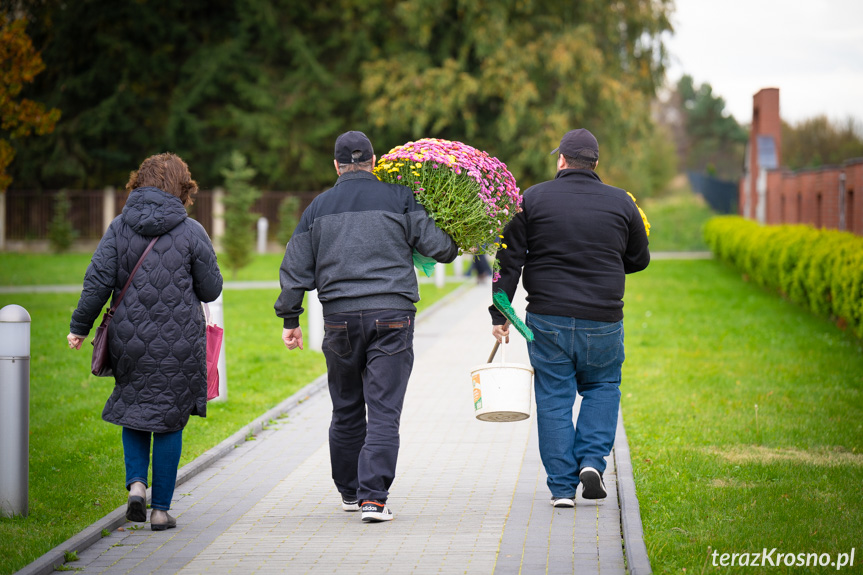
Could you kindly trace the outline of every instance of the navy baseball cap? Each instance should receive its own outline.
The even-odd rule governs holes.
[[[350,131],[342,134],[336,139],[335,146],[334,157],[339,164],[347,164],[365,162],[371,160],[374,155],[373,147],[369,139],[363,132],[357,131]]]
[[[565,134],[561,140],[559,147],[554,149],[550,154],[560,153],[572,158],[581,158],[587,160],[594,161],[598,161],[598,144],[596,139],[592,133],[585,128],[570,131]]]

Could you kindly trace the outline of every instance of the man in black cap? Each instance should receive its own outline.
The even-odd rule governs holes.
[[[418,288],[412,257],[413,250],[443,263],[454,261],[458,250],[452,239],[435,225],[408,187],[380,182],[372,172],[376,160],[371,143],[364,133],[350,130],[336,138],[333,164],[339,176],[334,186],[315,198],[305,211],[288,244],[280,270],[281,293],[274,307],[284,324],[282,339],[288,349],[304,349],[299,321],[304,293],[316,289],[323,308],[325,336],[322,345],[327,364],[329,388],[333,406],[329,440],[333,479],[342,499],[342,508],[347,511],[362,511],[363,522],[389,521],[394,517],[385,504],[394,478],[399,447],[400,414],[414,358],[412,345]]]
[[[582,484],[582,498],[598,500],[607,496],[602,476],[614,442],[620,398],[621,367],[624,360],[623,302],[625,275],[645,269],[650,259],[645,225],[633,200],[624,190],[604,184],[594,170],[600,157],[596,138],[586,128],[567,132],[552,154],[558,153],[556,178],[531,187],[524,192],[523,211],[517,214],[504,231],[505,249],[497,251],[501,276],[492,289],[505,291],[511,302],[523,271],[523,284],[527,292],[526,322],[536,337],[527,347],[534,371],[539,446],[554,507],[574,507],[577,485]],[[491,305],[493,336],[500,342],[510,334],[504,316]],[[578,394],[582,397],[577,423],[573,427],[573,408]]]

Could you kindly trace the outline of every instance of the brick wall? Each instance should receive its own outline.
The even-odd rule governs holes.
[[[847,162],[842,166],[826,166],[818,169],[795,172],[784,170],[772,170],[767,173],[767,201],[766,224],[791,224],[802,223],[818,228],[842,229],[863,235],[863,202],[861,202],[861,187],[863,187],[863,159]],[[845,205],[845,217],[844,226],[840,220],[841,210],[843,201]],[[844,186],[842,179],[844,174]]]
[[[823,166],[815,169],[792,172],[781,167],[781,120],[779,110],[779,89],[767,88],[759,91],[753,98],[753,117],[745,172],[739,186],[739,214],[752,220],[758,218],[758,181],[760,168],[757,147],[758,136],[771,136],[775,143],[776,159],[780,168],[766,170],[766,184],[764,224],[805,224],[820,228],[843,229],[863,236],[863,158],[848,160],[840,166]]]

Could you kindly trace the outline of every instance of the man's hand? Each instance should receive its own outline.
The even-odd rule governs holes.
[[[504,338],[506,343],[509,343],[509,322],[502,325],[494,325],[493,327],[492,334],[499,343],[502,343]]]
[[[70,349],[80,350],[82,344],[86,337],[78,336],[70,333],[67,335],[67,339]]]
[[[299,327],[291,329],[283,329],[282,339],[286,347],[291,350],[298,348],[303,351],[302,329]]]

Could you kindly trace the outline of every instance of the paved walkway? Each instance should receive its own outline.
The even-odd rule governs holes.
[[[243,441],[245,430],[181,470],[172,510],[179,528],[157,533],[125,521],[122,507],[54,552],[77,549],[79,561],[68,565],[88,573],[180,574],[217,573],[466,573],[487,574],[582,573],[621,574],[626,572],[621,533],[623,521],[630,573],[649,573],[622,426],[604,478],[610,497],[599,502],[577,498],[576,509],[552,509],[537,446],[535,415],[519,423],[480,422],[474,418],[470,371],[486,361],[493,344],[488,313],[489,287],[467,285],[442,304],[431,307],[418,321],[415,338],[416,360],[404,407],[398,472],[388,503],[396,518],[390,523],[363,524],[358,513],[344,513],[330,476],[327,434],[331,406],[323,377],[261,419],[255,441]],[[506,351],[507,362],[528,363],[525,341],[516,335]],[[20,573],[46,572],[53,560],[50,553]],[[618,468],[627,472],[618,487]],[[291,353],[285,352],[284,362],[289,370]]]

